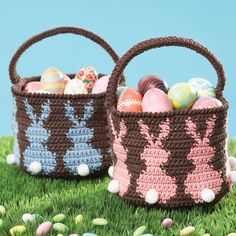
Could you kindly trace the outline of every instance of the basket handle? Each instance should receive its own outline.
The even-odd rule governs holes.
[[[16,70],[16,66],[20,57],[29,47],[38,42],[49,37],[54,36],[60,34],[64,34],[69,33],[83,36],[93,41],[99,45],[106,50],[106,51],[112,58],[114,62],[116,62],[120,59],[116,53],[110,45],[104,40],[100,37],[93,33],[84,29],[75,27],[59,27],[57,28],[51,29],[36,35],[32,37],[22,44],[15,53],[11,60],[10,64],[9,69],[10,78],[13,84],[15,84],[21,80],[19,79],[21,79]]]
[[[199,43],[191,39],[187,38],[171,36],[167,37],[154,38],[140,42],[127,51],[120,59],[115,66],[112,72],[111,77],[109,81],[107,92],[107,108],[111,108],[111,107],[116,105],[117,99],[116,92],[119,78],[122,73],[130,61],[135,57],[140,54],[144,52],[155,48],[159,48],[167,46],[176,46],[188,48],[198,53],[207,58],[214,68],[217,73],[218,78],[218,82],[216,86],[216,93],[219,97],[223,96],[223,92],[225,84],[226,79],[224,70],[223,66],[213,53],[208,49]]]

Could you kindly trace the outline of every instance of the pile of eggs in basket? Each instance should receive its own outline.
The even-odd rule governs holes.
[[[32,81],[27,83],[24,87],[24,92],[39,93],[44,93],[65,94],[73,94],[71,95],[80,94],[87,94],[91,92],[93,94],[105,92],[106,91],[110,75],[105,75],[99,78],[97,73],[93,67],[89,66],[84,68],[80,69],[73,79],[70,79],[68,76],[57,69],[52,67],[44,71],[41,77],[40,81]]]
[[[166,82],[162,80],[158,77],[154,75],[147,75],[140,79],[138,86],[138,90],[132,88],[124,87],[119,87],[117,93],[118,97],[117,110],[123,112],[167,112],[171,111],[175,109],[195,109],[214,108],[222,106],[222,102],[215,98],[216,96],[215,90],[211,83],[205,79],[201,78],[194,78],[190,79],[187,83],[183,82],[175,84],[169,90]]]

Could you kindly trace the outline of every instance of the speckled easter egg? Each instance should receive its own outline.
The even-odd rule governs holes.
[[[121,94],[118,100],[117,106],[117,110],[119,111],[126,112],[142,112],[142,95],[136,90],[132,88],[126,88]]]
[[[142,108],[143,112],[167,112],[173,110],[173,108],[172,104],[167,95],[167,94],[160,89],[156,88],[150,88],[145,94],[142,101]]]
[[[213,97],[204,97],[200,98],[193,104],[192,109],[199,109],[214,108],[219,107],[223,105],[221,101]]]
[[[94,94],[106,92],[110,76],[111,75],[107,75],[103,76],[96,81],[95,81],[94,85],[92,89],[92,93],[94,93]]]
[[[68,81],[65,87],[64,94],[73,94],[71,95],[80,94],[87,94],[88,92],[83,82],[77,79],[73,79]]]
[[[152,88],[156,88],[160,89],[166,93],[168,92],[168,86],[166,82],[162,80],[158,77],[154,75],[149,75],[142,77],[139,81],[138,85],[138,89],[141,94],[144,95],[148,90]]]
[[[119,97],[122,92],[129,87],[123,86],[119,86],[117,89],[117,97]]]
[[[41,89],[42,90],[52,93],[63,94],[67,81],[65,78],[66,77],[62,72],[55,68],[48,68],[48,69],[44,71],[41,77],[40,83]]]
[[[89,66],[87,67],[85,67],[79,70],[75,77],[75,78],[80,80],[85,84],[85,88],[88,89],[92,89],[93,86],[95,82],[98,78],[98,75],[96,71],[93,67]]]
[[[205,79],[196,77],[189,80],[188,83],[195,91],[198,98],[206,96],[212,97],[216,97],[215,90],[215,89],[211,83]]]
[[[37,229],[36,231],[36,235],[38,236],[41,236],[46,234],[50,232],[53,226],[54,225],[50,222],[45,222],[41,224],[40,224]]]
[[[41,89],[40,82],[38,81],[31,81],[33,82],[28,82],[24,87],[23,89],[25,92],[34,93],[40,90]]]
[[[195,101],[197,97],[196,98],[196,94],[194,90],[189,84],[185,83],[177,83],[169,89],[168,94],[169,99],[171,100],[172,104],[175,109],[181,109],[190,108]]]

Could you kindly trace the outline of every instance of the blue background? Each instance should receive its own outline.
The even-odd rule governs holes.
[[[140,41],[153,37],[175,35],[193,38],[211,49],[224,65],[228,80],[224,95],[230,101],[229,120],[229,136],[236,136],[235,118],[236,114],[236,74],[235,70],[236,34],[236,16],[235,12],[236,2],[232,0],[224,1],[204,0],[192,1],[186,0],[180,1],[138,0],[64,0],[36,1],[28,0],[20,1],[6,0],[0,2],[0,36],[0,75],[1,83],[0,90],[1,94],[0,105],[0,135],[12,134],[11,124],[12,116],[12,100],[10,90],[11,85],[8,74],[8,67],[11,57],[15,51],[26,39],[44,30],[65,25],[82,27],[94,32],[101,36],[110,43],[119,55],[123,55],[129,48]],[[73,72],[84,66],[91,65],[96,68],[98,72],[110,73],[114,65],[104,50],[90,41],[81,37],[66,35],[54,37],[35,45],[27,51],[21,59],[17,67],[19,74],[23,76],[38,75],[49,66],[55,66],[66,73]],[[206,59],[186,49],[172,47],[149,51],[134,59],[125,70],[129,86],[136,87],[138,79],[143,75],[152,73],[158,75],[167,81],[170,86],[177,82],[186,81],[195,76],[205,77],[216,85],[216,75],[213,69]]]

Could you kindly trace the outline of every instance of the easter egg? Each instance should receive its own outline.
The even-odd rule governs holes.
[[[189,226],[184,228],[180,231],[180,235],[183,236],[187,236],[192,235],[195,231],[195,227],[191,226]]]
[[[52,228],[53,224],[50,222],[45,222],[41,224],[40,224],[37,229],[36,231],[36,235],[39,236],[45,235],[46,234],[50,232]]]
[[[53,230],[55,230],[55,231],[64,233],[69,231],[69,229],[65,224],[61,223],[57,223],[53,224]]]
[[[103,76],[96,81],[95,81],[94,85],[92,89],[92,93],[94,93],[94,94],[106,92],[110,76],[111,75],[107,75]]]
[[[223,105],[222,102],[217,99],[213,97],[202,97],[200,98],[193,104],[192,109],[199,109],[214,108],[219,107]]]
[[[6,212],[6,210],[4,206],[0,205],[0,216],[3,216]]]
[[[168,86],[166,82],[162,80],[158,77],[154,75],[149,75],[142,77],[139,81],[138,85],[138,89],[141,94],[144,95],[148,90],[152,88],[156,88],[160,89],[166,93],[168,92]]]
[[[126,88],[121,94],[118,100],[118,102],[117,107],[118,111],[127,112],[142,112],[142,96],[137,90],[130,88]]]
[[[174,108],[177,109],[181,109],[190,108],[195,101],[196,99],[196,94],[194,90],[189,84],[185,83],[178,83],[173,86],[172,86],[168,92],[168,96],[171,101]]]
[[[80,214],[75,217],[75,222],[76,224],[80,224],[84,219],[84,216]]]
[[[188,83],[195,91],[198,98],[206,96],[212,97],[216,97],[215,90],[215,89],[211,83],[205,79],[196,77],[189,80]]]
[[[75,79],[73,79],[68,81],[65,87],[64,94],[73,94],[71,95],[80,94],[87,94],[88,92],[86,88],[85,87],[84,83],[82,81]]]
[[[173,224],[173,223],[172,219],[168,218],[165,218],[162,223],[162,226],[165,228],[170,228]]]
[[[33,82],[29,82],[24,86],[23,90],[26,92],[32,93],[36,92],[41,89],[40,82],[38,81],[31,81]]]
[[[85,84],[85,88],[88,89],[92,89],[93,86],[95,82],[98,78],[98,75],[94,68],[90,66],[86,67],[85,67],[79,70],[75,77],[75,78],[80,80]]]
[[[119,86],[117,89],[117,97],[119,97],[122,92],[129,87],[123,86]]]
[[[106,224],[108,223],[106,219],[102,218],[96,218],[92,220],[92,224],[100,226],[108,225]]]
[[[16,226],[10,229],[10,234],[11,236],[24,234],[26,231],[26,227],[23,225],[19,225],[17,226]]]
[[[66,218],[65,214],[58,214],[54,216],[52,220],[54,221],[52,222],[63,222]]]
[[[26,213],[22,215],[22,221],[26,223],[29,222],[33,222],[35,220],[35,216],[31,214],[27,213]]]
[[[145,226],[141,226],[135,230],[133,234],[133,236],[142,236],[144,232],[145,232],[147,227]]]
[[[168,97],[166,93],[165,93],[161,90],[157,88],[150,88],[145,94],[142,101],[142,108],[143,112],[167,112],[173,110],[172,104]]]
[[[65,75],[60,71],[55,68],[48,68],[48,69],[44,71],[41,77],[40,84],[41,91],[42,90],[52,93],[63,94],[67,82],[67,78],[65,81]]]

